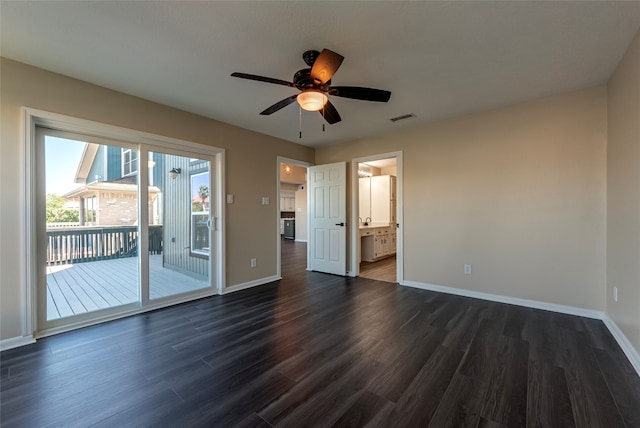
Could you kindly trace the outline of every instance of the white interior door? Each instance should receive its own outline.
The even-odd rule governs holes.
[[[316,271],[346,276],[346,162],[309,167],[309,216],[310,220],[309,227],[309,269]]]

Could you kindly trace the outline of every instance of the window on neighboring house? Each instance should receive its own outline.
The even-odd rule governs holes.
[[[209,171],[191,174],[191,251],[196,254],[209,255],[209,214],[210,204],[209,177]]]
[[[92,196],[84,199],[85,225],[92,225],[90,226],[96,225],[97,220],[96,215],[97,214],[96,207],[97,209],[96,202],[96,197]]]
[[[130,175],[138,171],[138,152],[139,151],[125,148],[122,148],[122,176]]]

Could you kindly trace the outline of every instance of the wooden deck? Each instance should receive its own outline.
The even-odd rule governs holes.
[[[47,321],[131,303],[138,301],[138,257],[133,257],[126,258],[53,266],[47,267]],[[208,283],[169,269],[162,267],[162,255],[151,255],[149,259],[150,271],[150,294],[153,299],[208,287]]]

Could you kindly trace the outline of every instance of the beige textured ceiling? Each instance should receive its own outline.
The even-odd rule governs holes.
[[[2,56],[246,128],[310,146],[337,143],[605,83],[640,26],[640,2],[213,2],[207,1],[61,2],[1,1],[0,6]],[[295,103],[268,117],[257,114],[265,108],[297,91],[291,88],[229,77],[233,71],[256,74],[290,81],[296,70],[306,67],[300,55],[307,49],[332,49],[346,58],[333,79],[333,85],[367,86],[392,91],[390,103],[382,104],[331,97],[343,120],[322,132],[322,119],[318,113],[302,112],[303,139],[298,139],[299,111]],[[417,117],[394,124],[387,119],[411,112]]]

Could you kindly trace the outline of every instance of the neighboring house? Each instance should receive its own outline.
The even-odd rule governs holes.
[[[159,153],[151,153],[151,160],[147,164],[149,171],[148,203],[149,225],[153,227],[150,233],[150,247],[154,253],[163,253],[163,266],[201,279],[208,277],[209,241],[209,167],[206,161]],[[140,164],[137,150],[119,147],[86,143],[75,177],[75,182],[83,185],[65,194],[64,198],[77,199],[80,209],[80,226],[123,227],[137,225],[138,195],[138,173]],[[179,174],[168,174],[171,169],[178,170]]]
[[[65,194],[64,197],[78,200],[80,225],[105,226],[127,226],[136,225],[137,211],[137,188],[138,158],[137,151],[119,147],[86,143],[75,176],[75,182],[84,185]],[[160,208],[158,202],[158,195],[162,192],[162,187],[153,184],[161,183],[163,178],[162,167],[162,156],[154,152],[153,157],[154,166],[150,168],[149,207],[149,224],[160,224]]]

